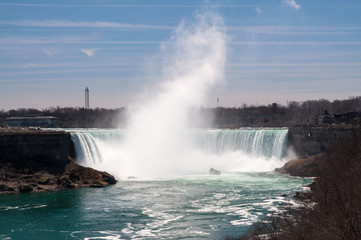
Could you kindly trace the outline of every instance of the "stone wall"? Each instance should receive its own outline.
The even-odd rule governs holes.
[[[75,157],[74,146],[69,133],[52,131],[30,130],[23,130],[21,131],[0,131],[0,164],[28,171],[33,171],[44,170],[49,172],[58,173],[64,172],[65,165],[69,162],[68,156]]]
[[[296,153],[297,157],[301,158],[318,154],[323,153],[330,147],[339,139],[351,135],[353,131],[359,130],[359,127],[345,125],[345,126],[340,125],[336,126],[328,125],[330,126],[302,126],[290,127],[288,135],[288,146]]]

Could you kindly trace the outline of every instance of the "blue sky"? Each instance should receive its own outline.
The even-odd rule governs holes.
[[[55,0],[49,1],[33,0],[0,0],[0,110],[24,107],[44,108],[58,106],[84,106],[84,90],[87,85],[90,90],[90,107],[118,108],[130,106],[145,91],[158,83],[158,74],[161,67],[157,59],[163,42],[167,42],[175,29],[183,19],[189,19],[205,5],[205,1],[167,0],[140,1],[110,0]],[[309,99],[344,99],[361,94],[361,1],[321,0],[267,0],[263,1],[239,0],[224,0],[220,1],[208,1],[224,19],[228,37],[227,62],[225,72],[226,82],[215,86],[205,107],[216,107],[216,98],[219,97],[221,106],[237,107],[243,104],[265,104],[276,102],[283,104],[291,100],[301,101]]]

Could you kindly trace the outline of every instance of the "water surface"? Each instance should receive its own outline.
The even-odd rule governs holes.
[[[142,181],[122,181],[113,186],[105,188],[83,189],[59,192],[4,195],[0,195],[0,238],[5,239],[219,239],[224,235],[236,236],[248,230],[251,224],[270,214],[274,214],[295,203],[291,198],[282,196],[286,194],[290,196],[296,191],[303,190],[302,186],[308,184],[310,180],[282,175],[274,173],[252,173],[231,172],[216,176],[203,174],[180,176],[176,178]]]

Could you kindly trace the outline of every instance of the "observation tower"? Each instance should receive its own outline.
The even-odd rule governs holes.
[[[85,109],[89,109],[89,91],[88,87],[86,87],[85,92]]]

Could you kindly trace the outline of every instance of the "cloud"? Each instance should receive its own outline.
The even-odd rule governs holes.
[[[288,5],[288,6],[297,10],[301,8],[301,5],[298,4],[294,1],[296,0],[283,0],[284,3]]]
[[[1,37],[0,35],[0,48],[8,49],[3,46],[5,44],[9,45],[20,44],[28,45],[29,44],[99,44],[122,45],[135,45],[133,46],[142,45],[159,45],[162,41],[104,41],[96,39],[93,39],[88,36],[82,36],[60,37],[29,37],[25,36],[23,37],[19,36],[13,37],[15,36],[7,37],[9,36]]]
[[[49,56],[52,57],[56,55],[57,53],[58,55],[59,50],[55,48],[46,48],[42,50]]]
[[[315,41],[306,41],[302,42],[292,41],[285,42],[269,41],[260,42],[250,41],[234,41],[229,43],[232,45],[361,45],[361,42],[349,42],[341,41],[339,42],[335,41],[331,42]]]
[[[90,57],[93,57],[95,53],[96,49],[81,49],[81,51]]]
[[[93,22],[85,21],[77,21],[55,20],[44,20],[40,21],[36,20],[16,20],[12,21],[0,21],[0,24],[5,25],[19,26],[32,27],[42,27],[65,28],[113,28],[136,29],[172,29],[175,27],[167,26],[154,25],[134,24],[127,24],[115,22],[111,22],[97,21]]]
[[[203,5],[199,4],[55,4],[27,3],[0,3],[0,6],[4,6],[27,7],[49,7],[47,8],[54,7],[84,7],[97,8],[101,7],[106,8],[198,8]],[[219,8],[229,8],[227,7],[236,8],[251,8],[255,7],[254,5],[250,4],[220,4],[216,6]]]
[[[261,14],[262,12],[260,8],[258,7],[256,7],[255,10],[257,13],[257,14]]]

